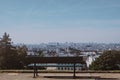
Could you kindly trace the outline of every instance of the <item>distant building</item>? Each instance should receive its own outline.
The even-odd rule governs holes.
[[[94,60],[100,56],[101,55],[88,55],[87,59],[86,60],[86,64],[88,68],[89,68],[89,67],[93,61],[96,61]]]
[[[27,51],[27,55],[31,56],[29,55],[34,55],[36,54],[32,51]]]
[[[34,56],[34,55],[38,56],[39,54],[32,51],[27,51],[27,55],[30,56]]]

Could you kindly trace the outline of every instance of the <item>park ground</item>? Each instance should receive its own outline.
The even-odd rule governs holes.
[[[0,73],[0,80],[120,80],[120,73],[76,73],[76,77],[77,75],[76,79],[73,79],[73,76],[72,78],[73,74],[71,73],[39,73],[39,76],[37,78],[33,78],[33,74],[31,73]]]

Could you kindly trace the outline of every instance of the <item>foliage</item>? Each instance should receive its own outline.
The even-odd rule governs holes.
[[[119,64],[120,66],[120,51],[117,51],[114,50],[110,51],[106,51],[98,58],[90,65],[90,69],[93,70],[119,70],[120,69]]]
[[[3,36],[0,40],[0,69],[17,69],[18,68],[19,69],[24,67],[22,63],[25,62],[22,60],[24,60],[26,53],[25,47],[24,46],[20,47],[19,48],[12,45],[11,39],[10,39],[8,34],[6,33],[5,32]]]
[[[27,48],[24,44],[23,46],[17,46],[17,53],[19,62],[20,66],[19,64],[20,68],[23,68],[21,69],[25,68],[25,57],[27,54]]]

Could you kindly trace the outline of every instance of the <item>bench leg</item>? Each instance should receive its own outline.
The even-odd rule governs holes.
[[[38,67],[36,67],[36,76],[40,76],[38,74]]]
[[[76,78],[75,71],[76,71],[75,67],[75,63],[74,62],[74,67],[73,78],[75,79]]]
[[[36,78],[36,63],[34,63],[34,68],[33,66],[34,70],[33,78]]]

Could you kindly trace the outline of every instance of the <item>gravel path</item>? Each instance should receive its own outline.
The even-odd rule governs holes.
[[[76,79],[73,79],[73,76],[72,78],[73,74],[71,73],[39,73],[39,76],[37,78],[33,78],[33,74],[31,73],[0,73],[0,80],[120,80],[120,73],[77,73],[76,76],[77,76]]]

